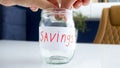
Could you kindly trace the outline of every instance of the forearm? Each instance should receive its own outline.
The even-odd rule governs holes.
[[[0,4],[7,6],[10,6],[15,5],[13,0],[0,0]]]
[[[2,4],[2,1],[4,0],[0,0],[0,4]]]

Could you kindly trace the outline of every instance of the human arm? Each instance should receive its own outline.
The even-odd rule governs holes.
[[[47,0],[0,0],[0,4],[7,6],[19,5],[22,6],[27,7],[31,7],[31,9],[36,10],[39,8],[42,9],[51,8],[55,8],[56,6],[52,4],[52,3]]]

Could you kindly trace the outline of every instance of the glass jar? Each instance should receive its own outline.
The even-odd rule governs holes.
[[[41,17],[42,17],[39,28],[39,40],[41,53],[43,58],[47,63],[52,64],[64,64],[69,62],[72,58],[73,57],[76,45],[75,34],[75,30],[73,18],[72,11],[67,9],[61,8],[52,8],[54,9],[50,8],[52,9],[47,9],[43,10]]]

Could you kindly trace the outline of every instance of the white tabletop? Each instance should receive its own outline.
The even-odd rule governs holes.
[[[47,64],[43,62],[42,61],[40,53],[39,43],[38,42],[34,42],[18,41],[11,41],[1,40],[0,43],[0,68],[120,68],[120,46],[118,45],[112,45],[90,44],[85,44],[81,43],[77,44],[76,51],[74,56],[71,62],[67,64],[57,65]]]

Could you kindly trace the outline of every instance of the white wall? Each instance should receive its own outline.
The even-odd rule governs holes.
[[[103,8],[107,8],[112,6],[115,5],[120,5],[120,2],[114,2],[110,3],[91,3],[87,6],[82,6],[78,9],[74,11],[78,11],[81,12],[81,13],[89,18],[100,18],[102,13]]]

